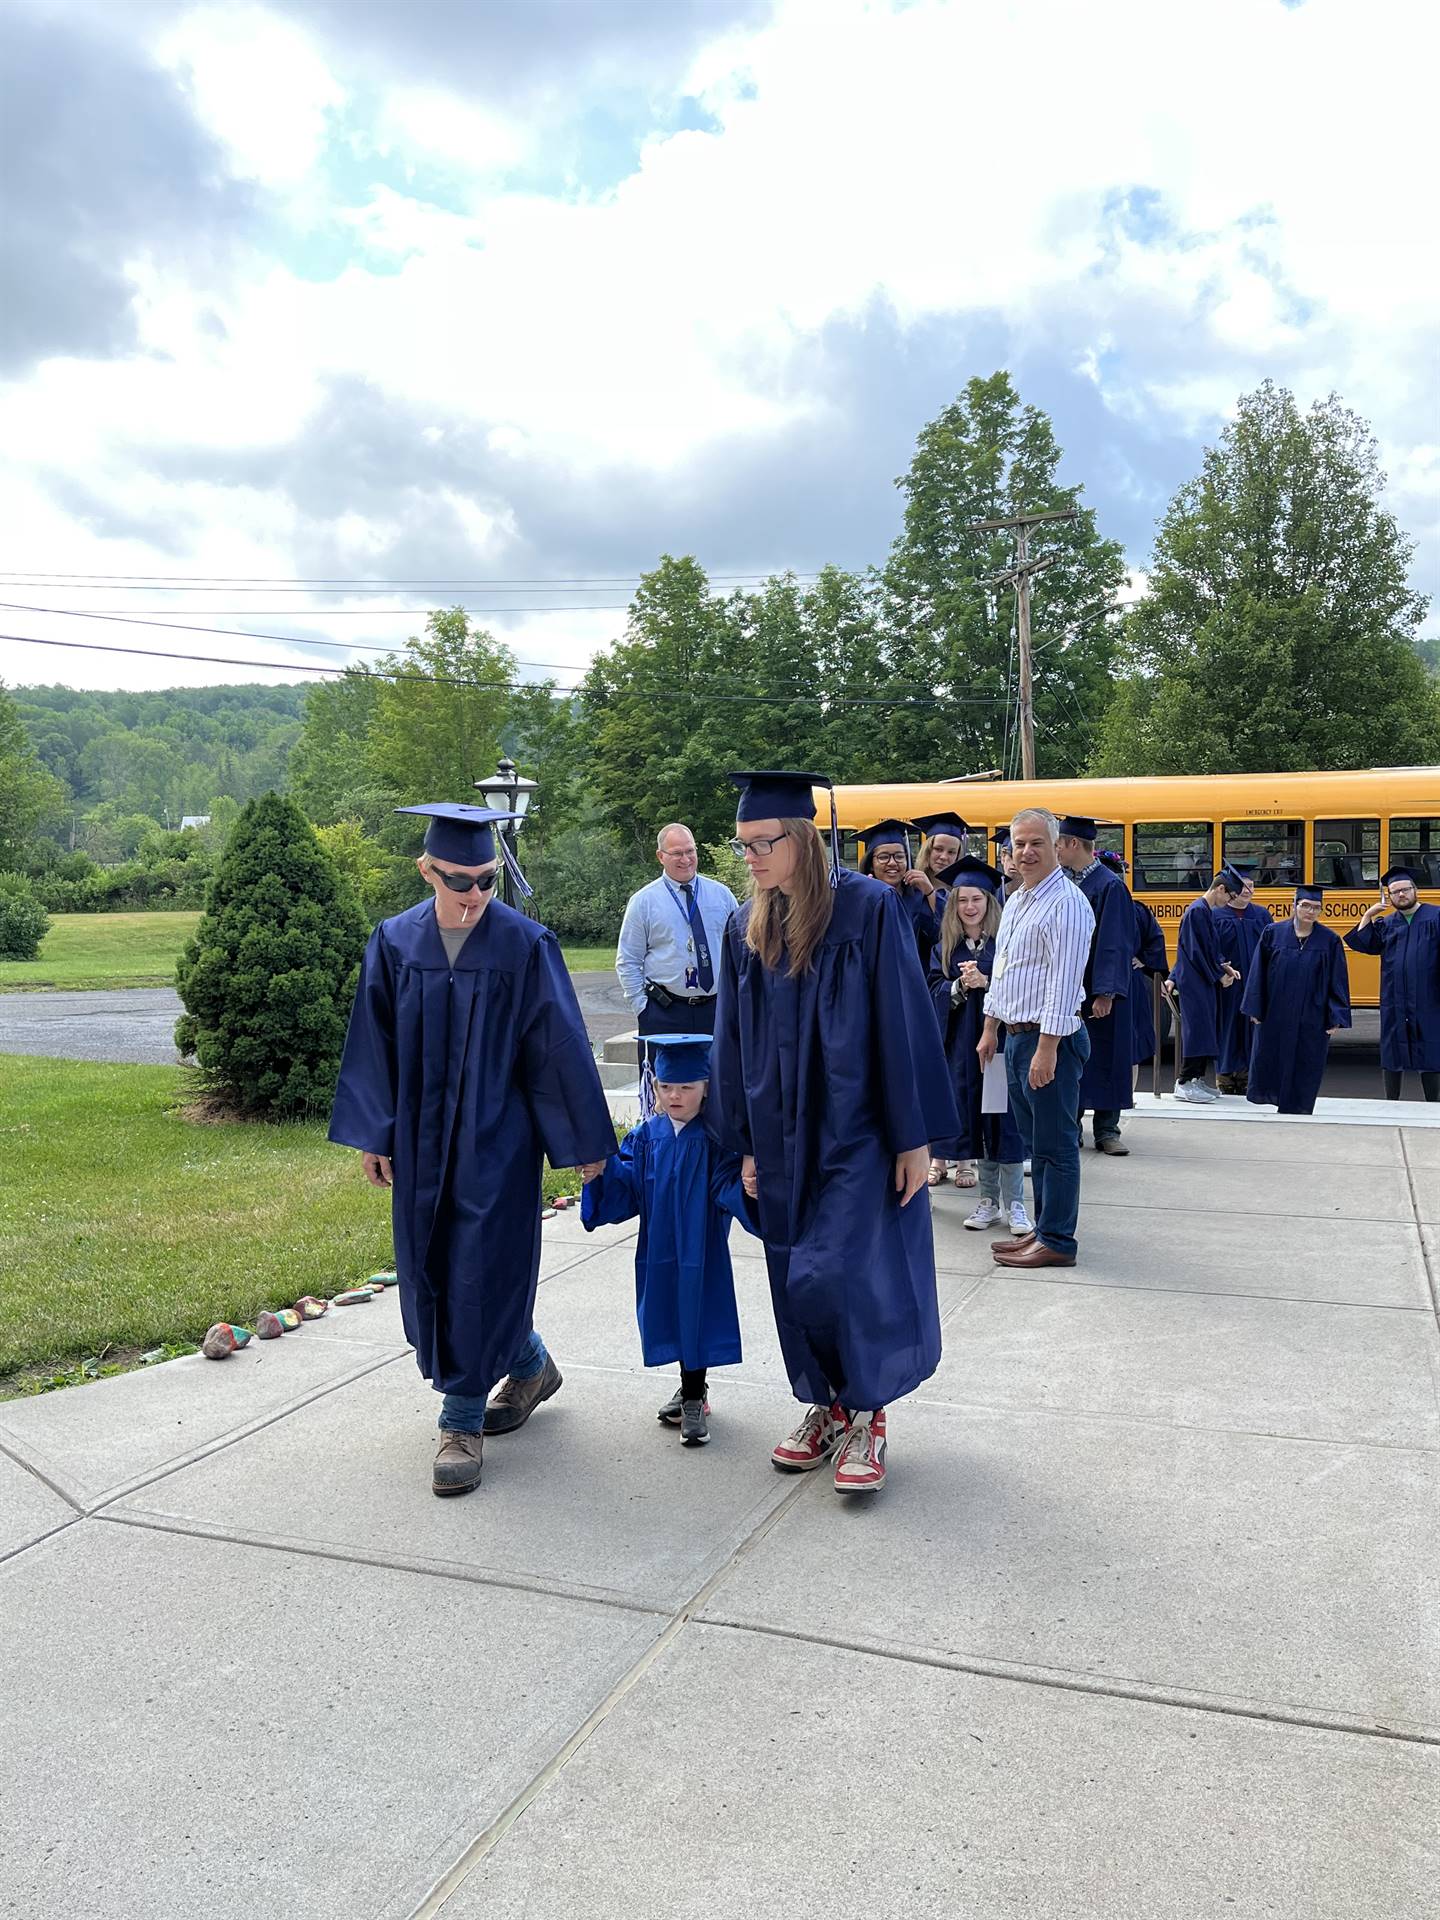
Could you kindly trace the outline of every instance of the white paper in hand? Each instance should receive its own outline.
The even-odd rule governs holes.
[[[1004,1114],[1008,1109],[1008,1086],[1003,1052],[997,1052],[984,1068],[982,1075],[982,1114]]]

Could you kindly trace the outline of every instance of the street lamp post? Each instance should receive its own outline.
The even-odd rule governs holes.
[[[511,813],[520,817],[506,823],[500,831],[513,861],[517,837],[539,783],[522,776],[508,756],[500,759],[495,773],[487,779],[474,782],[486,806],[493,811]],[[515,905],[510,861],[501,860],[501,893],[506,904]]]

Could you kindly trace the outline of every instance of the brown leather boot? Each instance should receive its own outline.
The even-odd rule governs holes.
[[[438,1497],[468,1493],[481,1483],[483,1434],[455,1431],[442,1431],[432,1471],[432,1490]]]
[[[547,1354],[545,1365],[539,1374],[523,1379],[507,1378],[493,1394],[486,1408],[484,1427],[486,1435],[513,1432],[526,1422],[536,1407],[557,1393],[563,1383],[563,1378],[553,1359]]]

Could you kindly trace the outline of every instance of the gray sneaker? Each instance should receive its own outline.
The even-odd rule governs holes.
[[[432,1490],[438,1496],[465,1494],[481,1483],[483,1435],[474,1433],[442,1430],[432,1473]]]
[[[697,1446],[707,1444],[709,1437],[705,1403],[697,1399],[682,1402],[680,1428],[680,1438],[685,1446]]]
[[[484,1429],[487,1435],[503,1434],[516,1430],[526,1422],[537,1406],[554,1395],[563,1383],[562,1374],[549,1354],[540,1374],[524,1379],[508,1377],[495,1392],[486,1407]]]
[[[682,1409],[684,1404],[681,1389],[677,1387],[673,1395],[657,1412],[657,1420],[673,1427],[679,1427],[682,1422]],[[708,1418],[711,1408],[707,1396],[703,1403],[703,1412]]]

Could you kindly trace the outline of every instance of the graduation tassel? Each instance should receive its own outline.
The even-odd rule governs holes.
[[[830,863],[829,884],[832,889],[838,889],[840,872],[838,812],[833,785],[830,789],[831,834],[830,849],[831,854]]]
[[[496,835],[504,864],[512,885],[520,898],[527,900],[533,897],[533,890],[523,875],[515,855],[503,833]]]
[[[642,1122],[647,1121],[656,1113],[655,1079],[651,1055],[651,1042],[647,1040],[644,1046],[639,1085],[640,1118]]]

